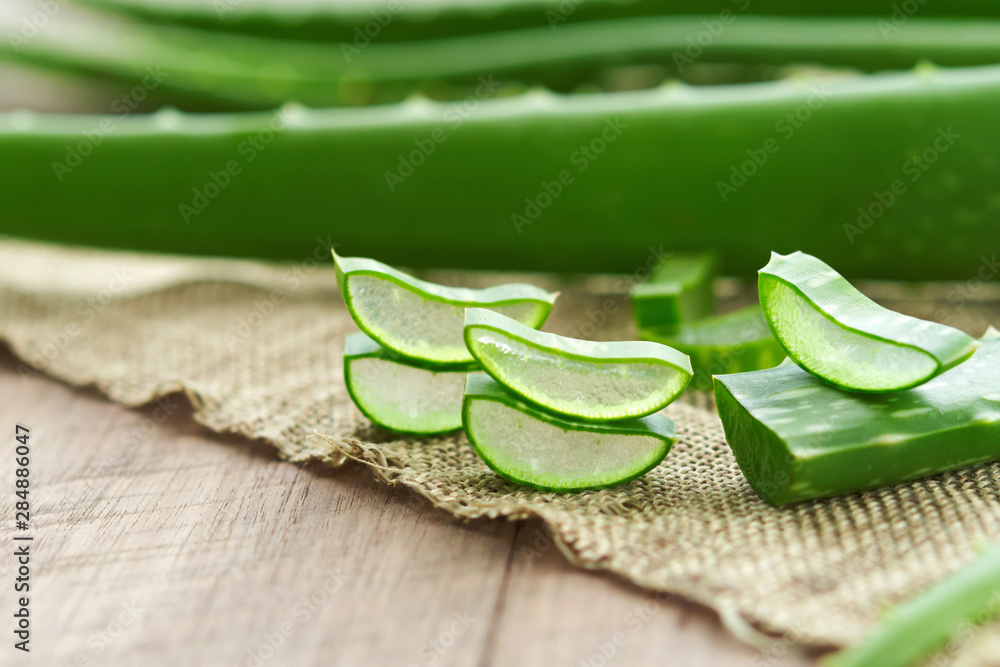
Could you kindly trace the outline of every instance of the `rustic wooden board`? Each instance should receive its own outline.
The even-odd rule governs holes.
[[[195,424],[184,401],[178,396],[138,411],[109,403],[94,391],[75,389],[43,377],[20,377],[13,356],[0,351],[0,430],[9,444],[17,422],[31,427],[33,512],[32,664],[45,665],[399,665],[557,666],[658,665],[729,667],[755,665],[786,667],[813,664],[778,640],[763,654],[729,637],[709,611],[678,601],[654,596],[611,577],[570,567],[539,522],[456,522],[406,490],[385,487],[357,465],[339,471],[279,462],[268,445],[214,434]],[[11,544],[12,489],[0,488],[4,543]],[[0,482],[12,487],[13,447],[2,447]],[[28,664],[4,631],[3,664]],[[0,559],[3,591],[14,576],[11,557]],[[10,620],[14,602],[9,592],[0,598],[0,614]]]

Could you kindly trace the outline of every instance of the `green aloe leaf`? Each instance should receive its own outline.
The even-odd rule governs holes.
[[[467,371],[477,369],[473,364],[466,367],[446,370],[422,367],[401,361],[390,351],[383,348],[363,333],[356,333],[346,337],[344,353],[344,375],[346,386],[355,404],[373,423],[395,432],[427,435],[457,430],[462,427],[461,406]]]
[[[690,358],[694,374],[691,387],[703,391],[712,391],[712,375],[758,370],[773,367],[786,358],[785,351],[774,338],[759,307],[755,304],[728,314],[680,324],[641,328],[639,334],[640,339],[662,343],[687,354]]]
[[[676,438],[674,421],[660,414],[618,422],[592,423],[571,421],[530,406],[484,374],[469,374],[463,404],[463,423],[470,443],[485,463],[500,476],[507,480],[541,490],[561,492],[603,488],[620,484],[640,476],[660,463],[667,454]]]
[[[979,342],[957,329],[890,311],[871,301],[828,265],[811,255],[796,251],[786,257],[772,252],[771,261],[759,273],[759,295],[764,312],[775,336],[792,359],[810,373],[836,387],[853,392],[888,392],[914,387],[966,360],[976,349]]]
[[[597,342],[574,339],[538,331],[493,311],[469,308],[466,312],[464,335],[467,348],[487,373],[510,390],[538,406],[562,415],[592,421],[610,421],[646,415],[660,410],[676,398],[686,387],[692,376],[690,361],[686,355],[662,344],[640,341],[616,342]]]
[[[401,356],[416,362],[460,366],[472,362],[472,356],[466,348],[463,337],[464,313],[466,307],[482,307],[497,311],[535,329],[544,323],[558,295],[527,284],[511,284],[481,289],[444,286],[420,280],[372,259],[341,257],[334,253],[337,282],[350,314],[361,329],[377,342]]]
[[[981,624],[997,616],[1000,593],[1000,544],[992,544],[970,564],[959,570],[924,593],[890,611],[886,619],[873,634],[858,644],[821,661],[821,667],[904,667],[920,664],[920,659],[946,644],[951,639],[964,634],[972,625]]]
[[[970,360],[917,387],[895,393],[875,394],[845,393],[821,381],[791,363],[770,369],[715,377],[715,392],[719,415],[736,459],[752,488],[767,502],[778,505],[886,486],[1000,458],[1000,338],[994,331],[983,338],[982,345]]]

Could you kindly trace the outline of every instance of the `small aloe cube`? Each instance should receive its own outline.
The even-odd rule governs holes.
[[[641,328],[639,334],[640,339],[662,343],[687,354],[690,358],[693,370],[692,388],[711,392],[713,375],[772,368],[786,358],[785,351],[774,338],[759,307],[755,304],[728,314],[680,324]]]
[[[635,321],[639,328],[663,325],[674,325],[682,322],[701,319],[713,315],[715,304],[713,285],[716,275],[716,257],[710,253],[692,255],[688,254],[672,256],[659,265],[647,282],[636,284],[630,293]]]

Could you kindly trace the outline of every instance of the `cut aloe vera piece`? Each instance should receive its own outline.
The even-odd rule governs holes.
[[[786,256],[772,253],[770,262],[759,273],[759,297],[770,327],[790,358],[812,374],[836,387],[853,392],[892,392],[916,386],[966,360],[976,349],[978,342],[957,329],[907,316],[883,308],[866,297],[824,262],[808,254],[796,252]]]
[[[678,255],[665,260],[653,273],[649,281],[635,285],[631,291],[633,314],[638,327],[645,327],[674,324],[708,317],[714,312],[715,304],[713,285],[716,274],[716,257],[710,253],[693,255]]]
[[[614,342],[583,341],[534,330],[498,313],[483,309],[467,309],[465,317],[465,342],[473,357],[489,375],[519,396],[543,408],[562,415],[592,421],[608,421],[643,416],[660,410],[676,398],[687,386],[692,376],[690,361],[686,355],[662,344],[642,341]]]
[[[921,664],[934,665],[951,664],[950,661],[924,663],[920,660],[954,639],[966,639],[971,626],[984,623],[997,616],[997,600],[1000,593],[1000,544],[994,543],[981,553],[969,564],[915,598],[889,611],[887,617],[874,633],[854,646],[825,658],[820,663],[821,667],[904,667]]]
[[[456,430],[462,427],[461,408],[467,370],[477,369],[471,364],[464,368],[444,369],[426,368],[404,362],[363,333],[355,333],[346,338],[344,353],[344,375],[347,388],[355,404],[369,420],[387,429],[401,433],[432,434]]]
[[[444,286],[420,280],[372,259],[341,257],[334,253],[337,282],[350,314],[361,329],[377,342],[404,357],[418,362],[445,365],[464,365],[473,361],[463,339],[464,313],[466,307],[481,307],[494,310],[535,329],[544,323],[558,295],[527,284],[510,284],[481,289]]]
[[[639,330],[639,337],[644,340],[659,342],[677,349],[690,357],[693,370],[692,388],[704,391],[712,391],[712,375],[757,370],[773,367],[786,358],[784,350],[773,336],[759,307],[753,305],[728,314],[680,324],[643,328]]]
[[[773,369],[715,377],[715,392],[718,409],[730,446],[748,482],[765,501],[778,505],[890,485],[1000,458],[1000,336],[983,338],[982,345],[970,360],[917,387],[889,394],[853,394],[842,392],[789,363]]]
[[[463,424],[470,443],[482,460],[498,475],[513,482],[546,491],[576,491],[609,487],[629,481],[647,472],[663,460],[676,439],[675,423],[662,414],[615,422],[595,423],[568,420],[528,405],[485,374],[470,374],[467,378],[463,403]]]

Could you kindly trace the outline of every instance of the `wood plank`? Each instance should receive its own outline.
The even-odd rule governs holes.
[[[722,630],[716,615],[704,608],[667,595],[642,590],[610,575],[569,567],[543,523],[531,521],[518,531],[504,609],[491,642],[497,650],[483,665],[606,667],[610,665],[649,665],[695,667],[802,667],[815,663],[815,657],[801,653],[780,637],[767,641],[762,652],[754,649]]]
[[[32,607],[35,622],[34,657],[41,664],[158,665],[255,665],[254,650],[264,664],[419,664],[429,655],[437,665],[474,664],[480,655],[516,526],[503,523],[458,524],[403,489],[389,489],[359,467],[338,471],[280,463],[267,445],[211,435],[193,423],[184,402],[176,398],[168,418],[157,423],[156,407],[134,412],[106,402],[93,392],[75,391],[44,378],[18,379],[8,358],[2,370],[4,436],[12,439],[15,419],[32,428],[35,573]],[[453,643],[447,637],[457,613],[477,619]],[[0,479],[12,480],[11,457],[4,456]],[[437,657],[433,641],[454,644]],[[10,581],[10,558],[4,558],[3,581]],[[2,517],[9,517],[8,493],[4,493]],[[273,657],[267,642],[282,645]]]
[[[111,404],[95,392],[67,387],[44,377],[19,378],[12,355],[0,352],[0,432],[12,439],[16,420],[31,427],[34,522],[33,656],[40,664],[119,665],[487,665],[625,665],[746,666],[759,653],[729,637],[709,611],[673,600],[661,602],[617,579],[573,568],[555,548],[536,548],[544,531],[540,523],[456,522],[407,490],[385,487],[359,466],[336,470],[279,463],[268,445],[211,433],[194,423],[188,406],[178,396],[138,411]],[[603,664],[599,650],[620,631],[629,639]],[[805,665],[807,661],[765,655],[767,666]],[[0,459],[0,480],[12,480],[12,457]],[[1,560],[0,578],[11,580],[11,559]],[[0,516],[10,516],[9,494],[1,493]],[[0,613],[13,613],[13,599],[4,595]]]

